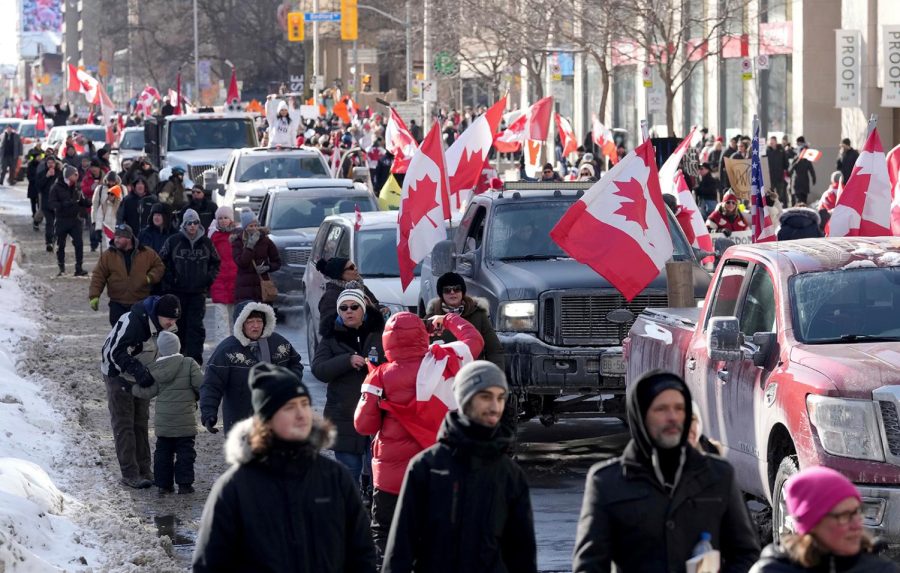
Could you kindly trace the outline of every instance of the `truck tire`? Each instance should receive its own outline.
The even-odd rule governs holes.
[[[309,365],[310,367],[316,351],[316,329],[312,323],[311,312],[308,306],[305,306],[305,313],[306,331],[307,339],[307,348]]]
[[[778,468],[773,486],[772,499],[772,532],[773,540],[777,541],[783,533],[793,533],[793,524],[788,515],[786,505],[784,494],[784,487],[788,479],[799,472],[799,463],[796,455],[790,455],[784,457],[781,461]]]

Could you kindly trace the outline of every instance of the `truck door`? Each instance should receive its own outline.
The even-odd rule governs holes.
[[[487,208],[482,205],[472,204],[466,214],[455,239],[455,248],[457,252],[456,269],[459,274],[467,279],[467,291],[470,296],[488,296],[489,300],[494,300],[485,289],[484,285],[479,276],[482,258],[484,253],[483,244],[487,212]]]
[[[721,384],[720,378],[729,377],[732,364],[721,361],[710,361],[707,348],[706,333],[710,318],[736,316],[737,305],[743,289],[748,267],[747,261],[737,260],[727,260],[719,273],[713,294],[703,317],[702,330],[698,330],[691,342],[685,360],[685,381],[690,389],[693,400],[699,405],[704,434],[713,439],[724,441],[725,428],[723,426]]]

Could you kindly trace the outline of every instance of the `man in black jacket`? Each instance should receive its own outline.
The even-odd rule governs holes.
[[[846,186],[858,158],[859,154],[857,150],[853,148],[849,138],[845,138],[841,141],[840,148],[840,153],[836,163],[836,169],[842,173],[842,183]]]
[[[179,300],[170,294],[162,297],[151,296],[132,306],[131,310],[120,317],[106,338],[101,353],[101,370],[107,387],[108,403],[117,456],[121,471],[123,484],[135,488],[147,488],[152,485],[151,460],[148,434],[149,400],[133,397],[131,386],[136,383],[143,387],[151,387],[154,381],[146,366],[157,358],[156,337],[161,330],[172,330],[180,314]]]
[[[195,211],[187,209],[184,213],[180,232],[167,239],[159,254],[166,268],[163,283],[163,292],[175,294],[181,303],[182,315],[178,322],[178,333],[185,356],[189,356],[202,365],[205,334],[204,322],[207,292],[219,271],[220,259],[217,250],[206,234]]]
[[[228,436],[225,450],[230,469],[216,481],[204,507],[192,562],[194,573],[231,571],[345,573],[375,573],[375,551],[369,530],[369,522],[352,479],[340,464],[320,454],[321,449],[328,447],[329,423],[315,420],[308,391],[297,375],[286,368],[259,363],[250,370],[249,389],[252,394],[253,417],[240,422]]]
[[[275,332],[276,316],[272,307],[263,303],[250,301],[238,305],[235,310],[233,335],[222,340],[213,352],[207,365],[200,391],[200,408],[201,422],[212,434],[217,432],[216,425],[220,404],[222,404],[223,426],[226,433],[238,422],[251,416],[253,412],[248,381],[250,369],[255,365],[264,362],[284,367],[294,372],[302,380],[303,368],[300,356],[287,339]],[[359,386],[357,386],[356,400],[359,396]]]
[[[91,201],[84,197],[78,184],[79,176],[78,170],[70,165],[66,165],[63,170],[63,180],[56,182],[50,190],[49,205],[55,215],[55,232],[57,240],[57,256],[59,271],[58,276],[65,275],[65,249],[67,236],[71,237],[76,259],[74,277],[87,276],[87,272],[83,268],[83,226],[81,216],[82,208],[91,207]]]
[[[22,154],[23,150],[21,139],[19,135],[14,129],[12,124],[7,124],[4,131],[0,137],[0,186],[6,177],[7,184],[14,185],[17,178],[17,163]],[[6,176],[7,172],[9,174],[8,179]]]
[[[779,199],[783,205],[787,205],[786,185],[785,176],[788,166],[788,162],[786,153],[784,149],[778,142],[777,137],[773,136],[769,138],[766,153],[770,182],[772,187],[776,190]]]
[[[455,377],[454,392],[460,411],[448,413],[439,432],[438,443],[412,458],[405,477],[389,535],[382,573],[426,573],[474,571],[485,573],[517,572],[528,573],[537,571],[535,536],[529,490],[524,473],[505,453],[512,437],[500,423],[508,389],[504,373],[494,363],[479,360],[462,367]]]
[[[138,234],[149,224],[153,206],[158,202],[156,196],[150,192],[147,181],[139,175],[133,175],[129,187],[129,192],[121,201],[116,217],[116,222],[127,224]]]
[[[720,458],[703,454],[687,444],[693,405],[688,388],[677,374],[656,369],[645,374],[628,388],[626,409],[631,439],[621,457],[594,465],[588,475],[575,546],[573,564],[573,573],[608,572],[613,562],[621,573],[669,571],[684,572],[686,563],[704,532],[710,534],[713,547],[721,552],[722,573],[747,573],[759,555],[759,545],[741,494],[736,485],[732,466]]]
[[[804,157],[804,153],[808,146],[804,137],[801,136],[797,138],[797,153],[789,169],[792,179],[792,189],[794,204],[801,203],[806,204],[810,192],[811,186],[816,184],[816,175],[813,163]]]
[[[695,191],[698,205],[704,220],[718,207],[719,201],[719,184],[713,176],[710,163],[702,163],[699,168],[699,177]]]

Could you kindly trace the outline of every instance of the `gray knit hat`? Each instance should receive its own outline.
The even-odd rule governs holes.
[[[159,356],[162,357],[174,355],[180,353],[180,341],[174,333],[167,331],[162,331],[158,334],[157,341],[157,345]]]
[[[63,179],[67,179],[73,175],[78,175],[78,169],[71,165],[66,164],[63,170]]]
[[[508,386],[505,374],[499,367],[492,363],[484,360],[476,360],[462,367],[456,375],[454,380],[453,389],[460,410],[464,410],[465,405],[477,393],[491,387],[498,387],[508,392]]]

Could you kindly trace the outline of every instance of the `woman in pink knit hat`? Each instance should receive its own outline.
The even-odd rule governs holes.
[[[787,482],[785,496],[788,511],[794,523],[794,533],[785,534],[763,550],[761,559],[751,568],[751,573],[788,573],[806,571],[829,573],[900,573],[900,565],[874,554],[872,538],[863,530],[862,503],[860,493],[846,477],[832,469],[817,466],[808,468],[798,473]]]

